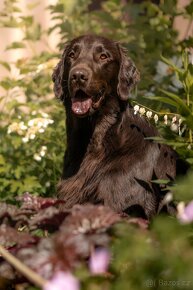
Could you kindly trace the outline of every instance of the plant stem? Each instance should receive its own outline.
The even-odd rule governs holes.
[[[145,109],[153,112],[154,113],[158,115],[167,115],[176,116],[180,117],[180,114],[176,113],[168,112],[159,112],[149,108],[144,105],[139,103],[139,102],[134,101],[131,103],[133,103],[140,106],[141,107],[145,108]]]
[[[190,128],[189,133],[189,141],[191,144],[193,140],[192,139],[192,130]]]
[[[42,287],[48,282],[44,279],[39,275],[30,269],[30,268],[25,265],[19,260],[7,251],[4,247],[0,245],[0,253],[4,259],[8,262],[17,270],[21,273],[30,281],[34,284],[40,287]]]

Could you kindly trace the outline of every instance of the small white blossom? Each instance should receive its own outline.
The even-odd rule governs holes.
[[[37,127],[41,128],[43,126],[43,122],[39,121],[37,123]]]
[[[175,132],[178,132],[178,128],[179,128],[177,124],[176,123],[172,123],[170,127],[171,130]]]
[[[45,129],[41,128],[37,131],[40,133],[44,133],[45,131]]]
[[[47,114],[48,113],[43,112],[41,113],[42,117],[47,118],[50,116]]]
[[[177,121],[177,117],[175,115],[172,119],[172,123],[175,123]]]
[[[23,124],[25,123],[24,122],[21,122],[20,121],[19,126],[21,130],[27,130],[27,126]]]
[[[144,115],[146,111],[145,112],[145,108],[141,107],[139,110],[139,113],[142,115]]]
[[[33,110],[35,111],[32,111],[31,115],[36,115],[37,113],[37,111]]]
[[[25,127],[24,122],[16,123],[18,122],[13,122],[13,123],[9,125],[7,132],[9,134],[13,132],[15,132],[19,135],[23,135],[23,130],[25,130]]]
[[[152,111],[147,111],[146,114],[147,118],[149,118],[149,120],[152,116]]]
[[[41,157],[44,157],[46,153],[45,151],[40,151],[40,153],[39,153]]]
[[[168,116],[166,115],[164,115],[164,124],[167,125],[168,123]]]
[[[45,184],[45,187],[50,187],[50,182],[48,180]]]
[[[155,123],[157,123],[159,119],[158,115],[156,114],[155,113],[154,118]]]
[[[40,156],[36,153],[35,152],[34,156],[33,156],[36,161],[41,161],[42,157],[41,159],[41,156]]]
[[[43,64],[39,64],[37,67],[36,73],[40,73],[41,71],[47,67],[47,66],[44,62]]]
[[[28,121],[28,126],[32,127],[33,125],[34,127],[34,119],[32,119]]]
[[[25,144],[26,143],[30,140],[26,137],[23,137],[22,140]]]
[[[140,108],[139,105],[135,105],[134,108],[134,114],[138,114],[136,113],[138,112]]]
[[[47,149],[47,147],[46,146],[42,146],[40,152],[40,156],[44,157],[46,153]]]
[[[33,140],[34,138],[35,140],[36,135],[34,134],[30,134],[29,137],[29,139]]]

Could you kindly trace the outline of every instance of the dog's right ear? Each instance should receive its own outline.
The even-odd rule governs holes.
[[[67,96],[67,80],[65,80],[65,72],[66,60],[66,56],[68,52],[69,47],[69,43],[67,43],[64,48],[64,50],[61,59],[57,65],[54,69],[52,76],[52,79],[54,83],[54,92],[56,97],[63,101],[64,101],[65,97],[66,94]]]

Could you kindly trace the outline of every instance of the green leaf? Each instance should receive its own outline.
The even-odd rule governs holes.
[[[171,181],[170,180],[158,179],[154,180],[151,180],[152,183],[159,184],[167,184]]]
[[[173,70],[179,73],[180,73],[183,71],[180,69],[171,62],[173,61],[171,61],[166,58],[162,56],[161,55],[161,60],[162,58],[163,62],[167,64],[171,67],[172,67]]]
[[[190,4],[185,7],[186,12],[190,15],[192,16],[193,14],[193,2],[190,3]]]
[[[179,97],[173,93],[160,89],[162,90],[159,90],[168,96],[175,102],[176,102],[176,105],[179,111],[183,116],[187,116],[191,114],[191,112],[189,108],[180,97]]]
[[[17,191],[21,186],[22,185],[21,181],[13,180],[12,181],[10,185],[11,189],[9,189],[13,192],[17,192]]]
[[[25,48],[26,47],[24,43],[20,42],[13,42],[11,45],[7,46],[6,50],[14,49]]]
[[[0,60],[0,64],[5,67],[8,71],[11,71],[11,67],[10,66],[7,62],[1,61]]]
[[[176,107],[176,102],[166,97],[154,96],[148,96],[148,99],[157,101],[161,101],[162,102],[173,106]]]
[[[5,159],[2,154],[1,156],[0,154],[0,165],[4,165],[5,163]]]

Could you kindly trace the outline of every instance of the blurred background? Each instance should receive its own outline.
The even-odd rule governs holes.
[[[22,9],[23,13],[26,15],[30,15],[30,13],[34,16],[35,20],[39,22],[43,30],[49,28],[52,23],[53,26],[54,21],[51,17],[50,11],[46,8],[50,5],[54,5],[59,1],[55,0],[45,0],[39,1],[23,0],[19,0],[18,3],[18,7]],[[23,37],[22,31],[14,27],[10,28],[2,27],[1,30],[1,39],[0,52],[1,58],[6,61],[13,62],[18,58],[24,56],[28,56],[30,53],[30,51],[26,49],[18,49],[14,51],[6,51],[6,47],[12,42],[19,42]],[[174,22],[174,28],[176,28],[178,32],[178,38],[182,40],[183,39],[189,36],[193,36],[193,22],[190,23],[188,19],[182,16],[176,16]],[[56,49],[56,47],[59,41],[59,38],[56,33],[48,37],[47,41],[52,49]],[[101,4],[106,1],[102,0],[91,0],[89,6],[90,11],[101,9]],[[68,9],[73,9],[73,5],[77,5],[83,1],[65,0],[67,1],[63,1]],[[190,4],[191,0],[178,0],[177,3],[178,8],[182,8]],[[145,2],[142,0],[137,0],[131,1],[123,0],[119,3],[126,4],[127,2],[138,3]],[[39,41],[38,48],[42,50],[46,48],[43,41]],[[0,5],[0,11],[2,11],[5,5],[6,1],[1,0]],[[0,73],[0,77],[7,72],[1,68]],[[150,2],[157,4],[164,1],[155,0]],[[128,12],[128,19],[131,18],[132,20],[132,12],[130,16]],[[30,11],[29,9],[30,5],[32,8],[34,5],[34,9]]]

